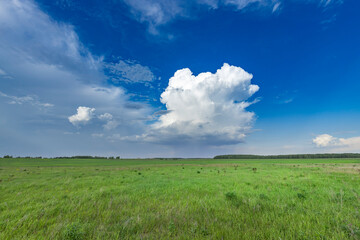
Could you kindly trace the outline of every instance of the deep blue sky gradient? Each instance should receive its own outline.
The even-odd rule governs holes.
[[[95,54],[103,56],[109,61],[116,61],[120,55],[122,59],[135,59],[142,64],[150,67],[157,76],[161,78],[161,86],[165,89],[168,80],[176,70],[187,67],[196,74],[207,71],[215,72],[224,62],[241,67],[254,75],[253,82],[259,85],[261,89],[257,96],[263,100],[252,107],[260,119],[293,115],[308,115],[338,111],[352,112],[359,110],[360,68],[360,16],[358,12],[360,3],[356,1],[345,1],[342,5],[326,9],[309,4],[286,2],[279,13],[274,14],[264,11],[250,11],[243,13],[223,7],[217,10],[201,11],[192,18],[176,19],[161,28],[165,34],[174,35],[173,39],[169,40],[165,37],[148,34],[145,25],[133,20],[126,5],[120,2],[112,3],[100,1],[78,1],[72,5],[60,4],[56,1],[38,1],[43,10],[55,19],[73,25],[80,38],[81,42]],[[294,100],[288,104],[280,104],[290,99]],[[135,91],[141,91],[137,85]],[[158,98],[161,91],[155,94]]]

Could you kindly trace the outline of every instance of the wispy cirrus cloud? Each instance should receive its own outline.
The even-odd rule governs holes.
[[[275,103],[278,104],[287,104],[291,103],[296,99],[297,95],[297,91],[295,90],[291,91],[287,90],[278,94],[275,98]]]
[[[2,69],[0,67],[0,78],[7,79],[12,79],[12,77]]]
[[[134,61],[128,60],[121,60],[116,63],[105,63],[104,68],[105,72],[112,82],[117,83],[121,82],[132,83],[146,83],[154,81],[156,78],[154,74],[149,67],[140,64]]]
[[[148,30],[151,34],[156,35],[160,33],[159,28],[160,27],[173,21],[179,18],[194,18],[197,14],[198,9],[204,9],[212,10],[224,7],[231,8],[235,11],[258,10],[261,12],[267,11],[269,13],[275,13],[281,10],[283,7],[285,0],[198,0],[189,2],[176,0],[125,0],[125,2],[129,7],[135,19],[142,23],[147,24]],[[289,1],[307,4],[316,4],[320,7],[325,9],[334,6],[342,5],[343,0],[291,0]]]
[[[332,6],[343,4],[344,0],[321,0],[319,4],[323,7],[327,7]],[[318,0],[313,0],[313,2],[315,2]]]
[[[45,103],[38,100],[39,97],[35,95],[29,95],[20,97],[16,96],[8,95],[0,91],[0,96],[5,98],[9,99],[8,103],[11,104],[16,104],[20,105],[25,104],[29,104],[37,107],[44,108],[54,107],[54,104],[49,103]]]
[[[219,1],[219,5],[228,5],[236,7],[237,10],[242,10],[248,7],[261,8],[267,8],[273,12],[277,10],[279,7],[281,3],[281,1],[279,0],[226,0],[222,1]]]
[[[0,70],[0,76],[6,76],[7,75],[5,71],[1,69]]]
[[[134,17],[140,22],[147,24],[149,32],[154,35],[159,34],[158,27],[166,24],[178,18],[192,18],[195,16],[194,9],[199,8],[216,9],[222,6],[228,6],[232,7],[236,10],[242,10],[249,7],[265,7],[276,11],[280,5],[280,1],[276,0],[226,0],[222,1],[216,0],[199,0],[190,2],[175,0],[125,0],[125,2],[129,7]]]

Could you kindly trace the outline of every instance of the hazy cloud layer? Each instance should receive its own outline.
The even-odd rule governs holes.
[[[49,18],[49,16],[44,13],[31,1],[6,0],[0,2],[0,28],[2,33],[1,44],[2,52],[7,45],[7,51],[14,57],[25,57],[25,60],[34,63],[51,63],[56,68],[68,70],[72,72],[92,74],[96,75],[99,65],[100,59],[93,56],[81,43],[72,26],[67,24],[58,23]],[[14,71],[6,71],[8,75]]]
[[[0,79],[0,107],[5,114],[0,114],[0,123],[7,128],[2,128],[0,154],[53,155],[107,153],[134,148],[129,144],[125,143],[118,147],[112,146],[101,141],[97,142],[89,136],[105,129],[115,129],[119,133],[125,135],[139,134],[144,131],[146,119],[152,113],[152,109],[147,105],[140,102],[133,103],[122,88],[107,84],[108,77],[103,72],[104,63],[102,58],[95,56],[85,48],[71,25],[54,21],[46,14],[32,1],[26,1],[9,0],[0,2],[0,66],[1,70]],[[94,117],[92,109],[96,109],[96,113],[103,114],[108,113],[115,117],[111,120],[101,120]],[[69,121],[76,125],[87,122],[86,126],[76,129]],[[139,107],[135,109],[127,107],[135,104]],[[77,108],[80,106],[92,106],[89,108]],[[38,108],[28,108],[29,104]],[[74,114],[76,109],[80,110]]]

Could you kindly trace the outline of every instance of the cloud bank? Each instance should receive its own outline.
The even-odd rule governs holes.
[[[231,66],[225,63],[216,73],[205,72],[196,76],[187,68],[178,70],[170,80],[168,86],[161,95],[161,102],[166,105],[166,110],[152,126],[152,130],[151,134],[147,135],[148,139],[156,141],[165,141],[177,142],[181,141],[200,142],[208,144],[233,144],[241,142],[250,131],[255,118],[254,113],[245,109],[254,102],[246,101],[259,90],[259,86],[251,84],[252,75],[248,73],[239,67]]]

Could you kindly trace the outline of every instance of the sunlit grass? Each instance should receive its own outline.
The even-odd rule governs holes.
[[[360,163],[359,159],[269,160],[205,160],[84,160],[64,159],[60,160],[0,159],[0,239],[246,239],[360,239],[360,176],[359,171]]]

